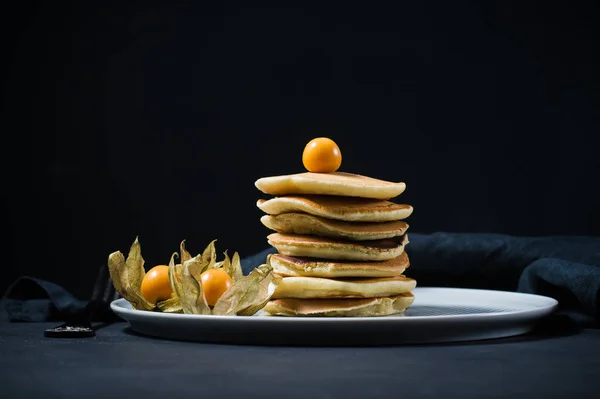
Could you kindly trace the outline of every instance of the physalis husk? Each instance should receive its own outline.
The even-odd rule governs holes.
[[[243,274],[240,257],[236,251],[230,259],[226,250],[223,261],[217,261],[215,239],[206,247],[202,254],[192,257],[185,247],[185,240],[180,243],[180,254],[173,253],[169,263],[169,282],[173,290],[171,298],[153,305],[144,299],[141,293],[141,283],[145,275],[144,262],[137,237],[130,250],[127,261],[119,251],[109,254],[109,270],[116,290],[138,310],[155,310],[164,312],[209,315],[230,315],[249,316],[254,314],[264,307],[282,279],[274,273],[269,261],[255,269],[247,276]],[[221,296],[212,308],[208,305],[202,290],[201,276],[206,270],[220,268],[232,278],[232,284]],[[176,257],[180,257],[181,263],[174,262]]]
[[[176,265],[173,256],[169,265],[170,271],[169,275],[173,290],[179,297],[184,313],[210,315],[232,315],[249,316],[254,314],[265,306],[271,297],[281,278],[274,273],[270,264],[264,264],[255,269],[247,276],[243,276],[240,257],[236,251],[231,260],[225,251],[224,260],[217,262],[214,241],[212,241],[201,254],[183,261],[183,265]],[[233,283],[217,301],[211,310],[202,291],[201,274],[212,268],[222,268],[232,279]],[[182,241],[181,252],[185,250]]]
[[[141,246],[137,237],[130,248],[130,251],[126,260],[120,250],[110,254],[108,258],[108,266],[112,282],[117,292],[124,298],[129,301],[134,309],[141,310],[157,310],[170,313],[182,313],[181,305],[177,296],[173,294],[169,299],[162,301],[158,301],[155,305],[146,300],[143,296],[141,290],[141,285],[145,276],[144,261],[141,252]]]

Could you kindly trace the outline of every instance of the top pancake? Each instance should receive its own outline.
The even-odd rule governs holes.
[[[276,176],[261,178],[255,182],[255,186],[264,193],[277,196],[293,194],[310,194],[368,198],[386,200],[397,196],[404,192],[406,186],[404,182],[395,183],[355,174],[342,172],[326,173],[315,173],[308,172],[304,173]]]
[[[257,202],[257,206],[264,212],[270,215],[299,212],[334,220],[353,222],[383,222],[403,220],[409,217],[413,211],[413,206],[405,204],[397,204],[389,201],[363,198],[316,195],[287,195],[282,197],[277,197],[266,200],[262,199]]]

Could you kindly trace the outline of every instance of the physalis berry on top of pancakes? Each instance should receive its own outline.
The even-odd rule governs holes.
[[[342,160],[341,152],[337,144],[329,138],[324,137],[320,137],[312,140],[305,146],[302,158],[303,164],[309,172],[318,173],[331,173],[335,172],[340,168]]]

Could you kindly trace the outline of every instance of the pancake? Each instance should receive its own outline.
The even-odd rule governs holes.
[[[314,277],[283,277],[270,299],[293,298],[303,299],[326,298],[364,298],[385,297],[397,295],[409,292],[416,287],[416,280],[403,276],[398,276],[394,277],[374,278],[355,278],[333,279]]]
[[[413,213],[413,206],[405,204],[397,204],[389,201],[363,198],[314,195],[299,196],[291,195],[292,196],[276,197],[268,200],[260,199],[256,205],[264,212],[271,215],[300,212],[334,220],[360,222],[382,222],[402,220],[407,218]]]
[[[397,196],[404,192],[406,186],[404,182],[395,183],[355,174],[342,172],[326,173],[315,173],[307,172],[297,174],[276,176],[261,178],[255,182],[255,186],[261,191],[266,194],[281,196],[289,194],[312,194],[370,198],[386,200]]]
[[[328,260],[307,258],[301,258],[278,254],[274,254],[270,256],[270,264],[276,274],[287,277],[292,276],[318,277],[329,278],[352,277],[391,277],[400,275],[410,266],[409,257],[404,251],[400,256],[386,261],[358,262],[337,262]]]
[[[308,316],[319,317],[363,317],[384,316],[403,313],[414,301],[414,296],[411,292],[391,297],[359,299],[278,299],[269,301],[263,310],[269,314],[275,316],[283,316],[304,317]]]
[[[269,229],[282,233],[313,235],[338,238],[356,241],[378,240],[400,236],[404,234],[408,228],[408,224],[402,221],[371,223],[346,222],[330,220],[312,215],[300,213],[288,213],[277,215],[266,215],[261,218],[261,222]]]
[[[398,257],[404,250],[405,245],[408,244],[408,238],[406,234],[400,238],[359,242],[355,241],[349,241],[311,236],[274,233],[267,237],[269,244],[277,249],[280,254],[302,257],[309,257],[325,259],[351,260],[362,261],[380,261],[392,259]]]

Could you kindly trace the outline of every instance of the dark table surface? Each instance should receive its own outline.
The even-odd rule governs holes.
[[[344,348],[290,347],[258,347],[177,342],[143,337],[127,330],[127,324],[121,322],[99,329],[95,338],[55,339],[43,337],[43,330],[58,323],[12,323],[2,320],[0,324],[0,398],[105,398],[109,397],[154,398],[258,397],[262,398],[403,397],[430,397],[435,398],[462,397],[597,398],[600,391],[600,330],[583,330],[577,333],[537,334],[483,342],[426,346]]]

